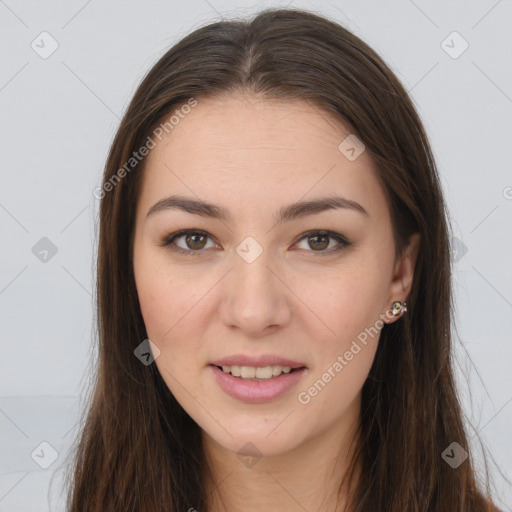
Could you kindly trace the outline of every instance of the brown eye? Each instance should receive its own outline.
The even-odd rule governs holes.
[[[318,253],[318,255],[326,255],[331,254],[344,248],[349,246],[350,242],[343,236],[337,233],[324,230],[315,230],[304,233],[299,240],[300,244],[303,240],[307,242],[307,247],[298,247],[304,249],[308,252]],[[338,243],[333,246],[329,247],[331,239]]]
[[[311,248],[317,250],[317,249],[322,250],[327,248],[329,244],[329,237],[326,235],[315,235],[317,236],[308,237],[308,242]]]
[[[203,251],[205,249],[216,246],[214,244],[209,247],[207,247],[208,240],[211,238],[207,232],[191,229],[189,230],[183,230],[167,236],[161,241],[160,245],[165,247],[166,246],[177,252],[188,255],[200,255]]]
[[[211,236],[206,232],[201,230],[190,229],[181,231],[169,235],[160,242],[160,246],[169,246],[173,251],[188,255],[200,256],[204,251],[202,249],[215,248],[216,244],[211,240]],[[320,255],[328,255],[347,247],[352,244],[343,236],[337,233],[324,230],[313,230],[303,234],[298,243],[303,241],[307,241],[307,247],[301,247],[308,252]],[[337,244],[333,247],[329,247],[333,239]],[[213,245],[209,247],[207,245],[209,238]],[[180,239],[184,239],[184,241],[177,243]]]
[[[185,235],[185,241],[186,245],[189,249],[198,250],[203,249],[206,242],[207,236],[200,234],[189,234]]]

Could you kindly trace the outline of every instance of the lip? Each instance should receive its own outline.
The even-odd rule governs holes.
[[[299,368],[307,366],[303,363],[280,357],[281,356],[267,354],[258,356],[251,356],[244,354],[236,354],[231,356],[230,356],[211,362],[212,365],[219,366],[232,366],[234,365],[241,366],[260,367],[277,365],[294,368]]]
[[[283,374],[267,381],[246,381],[224,372],[215,365],[211,364],[209,367],[213,373],[217,383],[224,392],[233,398],[250,403],[260,403],[270,401],[280,396],[297,384],[307,371],[306,367],[301,368],[287,374]]]

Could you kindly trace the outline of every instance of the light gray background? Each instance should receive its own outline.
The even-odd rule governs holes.
[[[0,303],[2,346],[0,361],[0,512],[64,511],[59,488],[63,462],[75,432],[82,398],[89,381],[94,325],[93,301],[95,230],[98,202],[91,192],[98,185],[108,149],[121,116],[143,74],[175,42],[196,27],[218,18],[252,13],[265,6],[283,6],[290,2],[244,2],[213,0],[164,1],[40,1],[0,0],[0,47],[1,169],[0,210],[2,241],[0,276]],[[410,92],[427,129],[440,170],[459,251],[454,274],[460,339],[456,349],[465,412],[485,444],[502,509],[512,511],[512,492],[504,477],[512,480],[512,379],[511,375],[512,349],[512,176],[510,160],[512,137],[512,2],[508,0],[434,2],[425,0],[309,2],[294,0],[291,5],[315,10],[336,19],[369,43],[393,69]],[[45,236],[58,250],[43,263],[31,250]],[[51,49],[51,39],[39,35],[46,30],[59,45],[54,53],[44,60],[30,45]],[[59,456],[46,470],[34,461],[50,462],[51,449],[39,443],[48,442]],[[451,32],[456,31],[470,46],[459,56],[465,42]],[[471,439],[480,461],[476,434]]]

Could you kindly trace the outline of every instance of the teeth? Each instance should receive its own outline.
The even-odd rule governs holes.
[[[255,370],[255,376],[258,378],[270,379],[273,375],[273,371],[272,367],[266,366],[268,367],[257,367]]]
[[[278,376],[282,372],[283,368],[278,365],[276,365],[271,367],[272,371],[272,375],[274,376]],[[286,373],[288,373],[287,371]]]
[[[288,374],[291,370],[291,367],[286,367],[277,365],[262,367],[253,367],[232,365],[234,366],[222,366],[223,372],[232,374],[233,376],[248,379],[254,378],[261,379],[269,379],[278,376],[282,373]]]
[[[239,375],[243,378],[254,378],[256,375],[256,368],[254,367],[241,366],[240,371],[241,375]]]

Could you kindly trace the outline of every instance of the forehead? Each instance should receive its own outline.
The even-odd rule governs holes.
[[[264,99],[249,95],[236,94],[197,99],[197,105],[181,116],[179,120],[150,152],[147,158],[140,201],[146,208],[168,193],[182,192],[225,204],[260,204],[264,210],[277,201],[283,204],[283,195],[291,201],[337,192],[363,204],[370,214],[378,215],[380,210],[387,208],[384,193],[377,178],[375,165],[365,150],[355,159],[349,159],[339,145],[353,135],[349,127],[322,109],[306,101]]]

